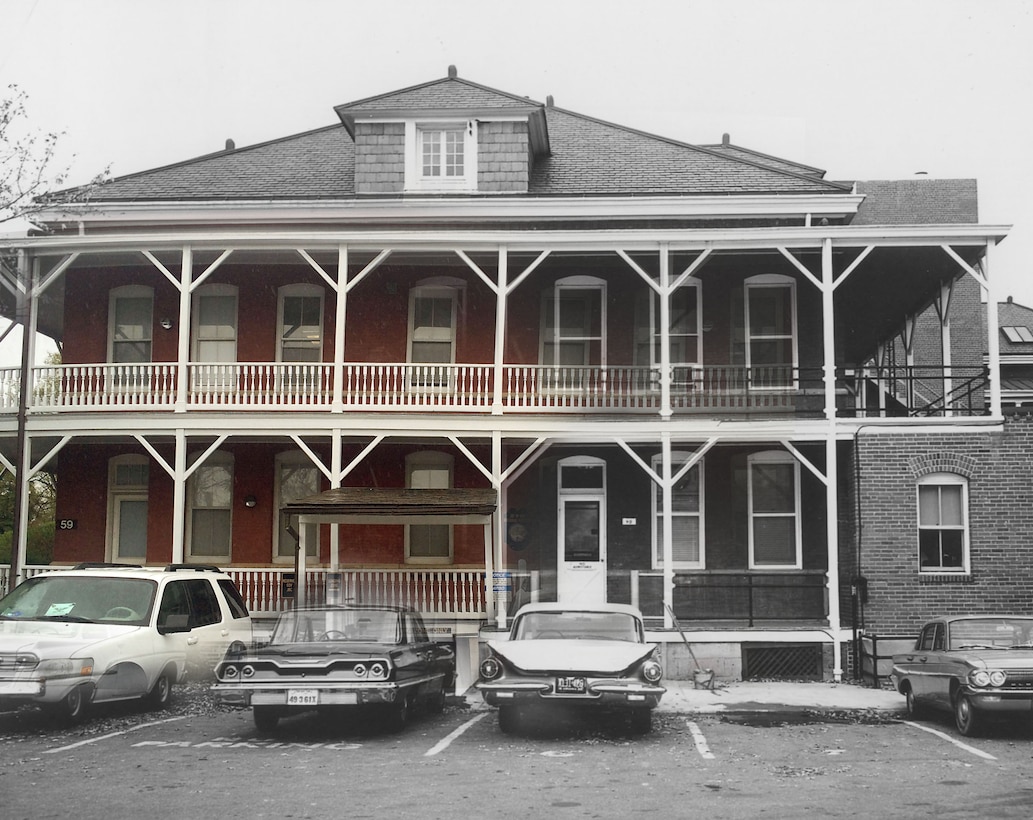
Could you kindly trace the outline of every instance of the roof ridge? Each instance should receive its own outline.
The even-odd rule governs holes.
[[[365,103],[391,97],[398,96],[448,83],[458,83],[466,86],[508,98],[514,101],[535,106],[544,106],[543,102],[475,82],[455,75],[457,76],[448,76],[403,88],[369,96],[361,99],[333,106],[334,111],[339,111],[358,107]]]

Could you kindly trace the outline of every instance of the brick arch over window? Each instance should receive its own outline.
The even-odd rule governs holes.
[[[933,473],[954,473],[970,479],[975,475],[977,466],[976,460],[969,456],[963,454],[948,452],[932,453],[916,457],[910,460],[910,466],[914,479]]]

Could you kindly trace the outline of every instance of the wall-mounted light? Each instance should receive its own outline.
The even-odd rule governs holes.
[[[250,508],[254,508],[257,504],[257,498],[253,495],[247,495],[244,499],[244,503],[245,507]]]
[[[160,324],[162,328],[166,330],[170,330],[173,326],[173,322],[171,318],[167,317],[160,318]]]

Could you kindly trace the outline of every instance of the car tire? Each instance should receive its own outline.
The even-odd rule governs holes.
[[[92,702],[93,690],[90,685],[80,685],[73,688],[62,700],[48,706],[47,710],[56,717],[68,724],[77,724],[83,720]]]
[[[522,724],[522,717],[517,707],[513,705],[499,706],[498,717],[499,729],[505,734],[516,734],[520,731]]]
[[[960,691],[955,697],[954,704],[955,725],[960,734],[967,737],[975,736],[978,732],[980,721],[970,698]]]
[[[443,712],[446,701],[446,696],[444,688],[433,693],[427,703],[427,711],[431,714],[439,714]]]
[[[388,730],[391,732],[401,732],[407,727],[410,721],[412,709],[412,705],[409,696],[403,694],[396,702],[387,706],[387,717],[385,722]]]
[[[275,730],[281,716],[279,712],[275,707],[265,706],[252,706],[254,724],[259,732],[271,732]]]
[[[629,720],[630,731],[632,735],[642,735],[649,734],[652,730],[652,710],[648,708],[636,708],[630,711]]]
[[[150,691],[144,696],[144,700],[147,706],[152,709],[166,709],[170,706],[172,698],[173,679],[171,674],[166,671],[160,674]]]
[[[909,719],[914,720],[922,719],[926,714],[925,708],[917,699],[911,687],[907,686],[904,693],[905,697],[906,713]]]

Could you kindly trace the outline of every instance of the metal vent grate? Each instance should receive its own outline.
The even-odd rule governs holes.
[[[772,679],[788,679],[795,680],[806,679],[821,680],[823,676],[821,646],[814,644],[790,645],[743,646],[743,680]]]

